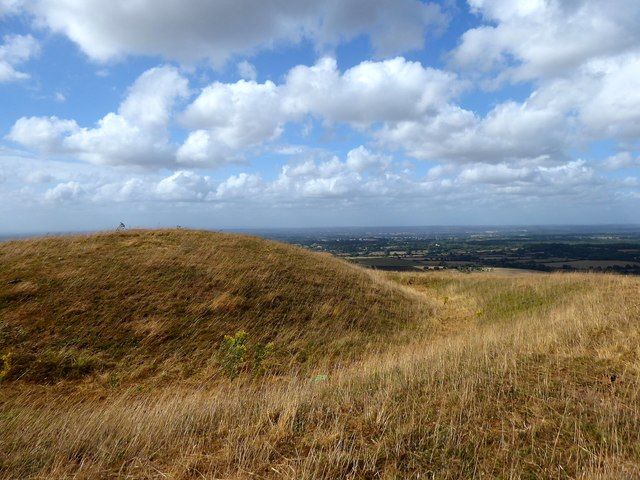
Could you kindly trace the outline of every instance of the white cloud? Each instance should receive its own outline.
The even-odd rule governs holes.
[[[387,156],[372,152],[361,145],[347,153],[346,159],[342,160],[336,156],[322,161],[306,160],[300,163],[293,163],[283,166],[278,177],[270,184],[266,186],[266,191],[272,196],[283,199],[312,199],[335,198],[353,199],[360,197],[382,197],[388,194],[392,196],[406,194],[415,189],[412,181],[404,174],[398,174],[395,169],[389,170],[392,165],[391,159]]]
[[[534,186],[539,194],[544,194],[545,189],[552,187],[552,193],[558,193],[564,189],[571,188],[576,186],[585,187],[599,182],[593,169],[582,160],[577,160],[554,166],[536,165],[509,165],[504,163],[496,164],[475,164],[467,166],[460,172],[457,178],[460,182],[468,184],[487,184],[507,188],[510,193],[515,193],[519,190],[530,191]]]
[[[620,137],[634,139],[640,137],[640,91],[638,87],[640,76],[640,48],[638,52],[609,59],[590,62],[583,70],[578,72],[574,78],[571,85],[567,85],[567,92],[571,88],[583,92],[584,98],[577,107],[580,112],[581,119],[589,131],[598,136]]]
[[[469,6],[486,20],[487,24],[466,32],[451,57],[453,65],[466,68],[471,75],[484,73],[497,80],[493,87],[505,80],[536,80],[536,89],[527,102],[532,105],[543,115],[551,115],[553,119],[547,132],[555,132],[555,140],[564,138],[565,149],[597,140],[635,141],[640,134],[640,89],[636,88],[640,70],[640,3],[634,0],[613,0],[605,2],[597,0],[530,0],[526,1],[496,0],[468,0]],[[537,137],[543,145],[549,144],[549,137],[539,130]]]
[[[382,143],[404,149],[413,157],[428,160],[501,162],[509,159],[536,158],[543,156],[562,157],[570,136],[569,124],[563,112],[545,105],[537,105],[535,101],[519,104],[515,102],[507,102],[498,105],[484,117],[478,117],[472,112],[453,105],[447,106],[435,115],[422,118],[418,120],[385,124],[376,134]]]
[[[39,43],[30,35],[4,35],[3,42],[0,46],[0,83],[22,80],[29,78],[29,74],[16,70],[16,66],[27,61],[38,53],[40,49]],[[2,7],[0,7],[0,17],[2,14]]]
[[[162,200],[185,201],[200,201],[205,200],[212,189],[212,184],[211,179],[207,176],[202,176],[190,171],[182,170],[176,172],[170,176],[161,180],[157,185],[155,192]]]
[[[189,136],[178,152],[178,162],[201,164],[206,163],[219,164],[237,159],[237,152],[275,138],[282,132],[284,119],[281,113],[279,90],[273,82],[268,81],[262,84],[251,81],[240,80],[236,83],[228,84],[217,82],[205,88],[196,99],[186,110],[181,117],[182,124],[191,129],[196,129]]]
[[[463,88],[454,75],[435,69],[421,67],[420,63],[398,58],[378,62],[366,61],[341,73],[334,58],[323,58],[311,67],[299,66],[289,71],[284,83],[278,85],[270,81],[263,83],[242,80],[229,84],[216,82],[206,87],[181,116],[182,124],[193,131],[178,152],[179,162],[195,164],[218,164],[237,160],[241,151],[278,138],[283,131],[286,123],[301,120],[308,115],[323,119],[326,123],[345,122],[362,129],[373,123],[416,118],[436,111]]]
[[[220,199],[248,198],[251,199],[260,195],[264,188],[263,182],[259,176],[254,174],[241,173],[229,177],[218,185],[215,191],[215,198]]]
[[[22,8],[23,4],[23,0],[0,0],[0,18],[6,15],[12,14],[18,12]]]
[[[484,25],[467,31],[462,37],[461,43],[453,53],[452,60],[458,66],[486,70],[501,66],[508,68],[502,75],[516,80],[558,75],[570,72],[589,60],[618,54],[630,49],[636,49],[640,43],[640,4],[635,0],[609,0],[604,2],[600,0],[468,0],[469,6],[494,25]]]
[[[95,128],[79,127],[74,120],[62,120],[55,117],[24,117],[16,121],[7,138],[32,149],[46,153],[72,155],[94,164],[119,165],[165,165],[174,162],[175,148],[170,142],[167,129],[175,102],[188,94],[188,82],[174,67],[164,66],[150,69],[142,74],[129,90],[117,113],[109,113],[99,120]]]
[[[309,114],[318,116],[330,122],[345,122],[357,125],[366,125],[374,122],[399,120],[411,118],[437,109],[460,91],[461,85],[454,74],[435,69],[423,67],[420,63],[408,61],[399,57],[393,59],[377,62],[365,61],[340,74],[335,60],[331,58],[323,58],[312,67],[298,66],[290,71],[283,86],[283,108],[291,115]]]
[[[163,165],[170,164],[173,159],[173,149],[164,135],[157,135],[157,132],[147,130],[143,127],[132,123],[122,115],[110,113],[98,121],[96,128],[83,128],[63,139],[63,146],[62,153],[71,154],[90,163],[105,165]]]
[[[608,157],[603,163],[603,167],[607,170],[619,170],[629,168],[640,167],[640,157],[634,159],[634,158],[630,152],[625,151],[623,152],[619,152],[613,155]]]
[[[44,200],[47,202],[75,202],[83,199],[86,195],[86,190],[79,182],[69,181],[71,182],[61,183],[46,191],[44,195]]]
[[[257,173],[239,172],[221,179],[189,170],[181,170],[168,174],[160,172],[129,172],[119,169],[106,170],[96,165],[24,158],[20,162],[0,156],[0,176],[4,176],[3,193],[15,202],[50,208],[51,204],[64,203],[71,207],[83,206],[83,210],[94,211],[124,212],[125,221],[134,211],[157,210],[157,202],[163,202],[162,213],[180,207],[184,213],[192,211],[210,212],[213,207],[226,212],[243,212],[242,219],[255,209],[285,211],[282,209],[360,209],[382,211],[395,209],[399,212],[432,210],[454,212],[471,208],[495,208],[500,205],[529,210],[532,205],[591,205],[609,202],[625,190],[627,197],[638,187],[632,176],[624,180],[599,176],[593,168],[581,160],[552,164],[530,161],[494,164],[472,163],[462,165],[446,164],[434,167],[438,172],[420,176],[411,167],[363,147],[357,147],[343,157],[315,155],[311,158],[302,158],[283,166],[276,179],[265,181]],[[187,221],[181,214],[179,224]]]
[[[308,38],[320,49],[363,34],[368,35],[375,50],[381,55],[390,55],[423,47],[426,33],[430,30],[440,30],[446,23],[446,18],[437,4],[426,4],[418,0],[331,0],[320,2],[313,0],[164,0],[160,2],[149,0],[128,1],[124,0],[34,0],[25,7],[35,16],[40,24],[69,37],[89,56],[101,62],[130,54],[160,55],[166,58],[184,61],[193,61],[205,58],[219,64],[235,54],[249,53],[285,42],[297,42]]]
[[[46,153],[55,153],[61,151],[63,140],[67,135],[78,132],[80,128],[74,120],[65,120],[52,116],[50,117],[22,117],[15,122],[7,137],[10,140],[31,149]]]
[[[173,107],[177,99],[186,97],[189,93],[188,86],[188,80],[179,73],[174,67],[164,66],[150,69],[143,73],[130,88],[126,98],[119,108],[119,114],[129,122],[147,130],[164,130],[169,122]]]
[[[363,146],[360,146],[349,151],[347,155],[346,166],[353,171],[360,173],[370,169],[379,169],[383,170],[391,164],[391,159],[389,156],[373,153],[371,152]]]
[[[0,17],[23,10],[37,20],[33,25],[66,35],[94,60],[109,61],[134,54],[157,55],[184,62],[234,62],[223,72],[242,79],[228,83],[217,81],[192,93],[185,75],[201,79],[200,63],[181,70],[166,65],[148,70],[135,81],[119,105],[91,124],[52,116],[25,116],[16,120],[6,138],[43,155],[41,160],[0,147],[0,174],[3,196],[18,204],[25,200],[92,204],[203,203],[202,212],[214,205],[255,205],[266,208],[290,205],[402,205],[407,212],[429,204],[438,208],[507,205],[551,199],[598,202],[617,195],[627,198],[637,187],[637,147],[640,136],[640,4],[634,0],[467,0],[483,24],[466,32],[449,58],[448,69],[436,69],[402,58],[378,58],[423,46],[426,34],[445,24],[441,8],[420,0],[298,0],[170,0],[159,2],[148,0],[0,0]],[[28,78],[26,62],[38,52],[38,41],[28,35],[12,35],[0,40],[0,82]],[[315,46],[318,61],[283,72],[266,63],[259,76],[250,61],[260,51],[292,42]],[[334,46],[361,36],[369,37],[374,57],[341,71],[332,55]],[[620,152],[596,163],[575,160],[576,152],[588,152],[597,140]],[[290,154],[289,162],[274,172],[265,167],[243,171],[247,159]],[[324,140],[340,150],[354,137],[360,146],[339,157],[318,147]],[[39,96],[63,101],[67,88],[53,84]],[[487,91],[477,86],[501,88],[508,82],[525,81],[515,90]],[[220,179],[206,169],[232,163]],[[155,166],[151,169],[107,169],[102,166]],[[339,58],[351,63],[351,53],[366,51],[358,45]],[[430,161],[424,175],[413,159]],[[508,99],[513,92],[519,97],[529,89],[525,100]]]
[[[533,177],[534,172],[531,169],[512,167],[506,164],[502,163],[497,165],[487,164],[478,164],[466,168],[459,174],[458,179],[463,182],[468,183],[484,183],[497,185],[512,184],[519,181],[530,181]]]
[[[303,120],[308,115],[323,119],[326,123],[347,122],[361,129],[373,123],[417,118],[422,115],[429,115],[443,107],[461,88],[454,75],[399,58],[378,62],[363,62],[340,74],[335,59],[325,58],[310,67],[299,66],[291,70],[281,86],[269,81],[263,83],[241,80],[234,83],[216,82],[204,88],[180,116],[180,123],[189,130],[188,137],[178,149],[169,142],[167,127],[171,121],[175,102],[188,94],[187,80],[173,67],[157,67],[142,74],[130,89],[118,112],[105,115],[94,128],[79,127],[73,120],[42,117],[21,118],[15,124],[7,138],[36,150],[71,155],[91,163],[115,165],[169,165],[173,163],[195,166],[218,165],[242,160],[247,150],[278,138],[288,122]]]
[[[640,56],[626,54],[613,59],[593,61],[577,69],[572,77],[546,80],[522,103],[508,101],[498,104],[483,117],[456,105],[455,98],[467,85],[453,74],[399,58],[376,62],[363,62],[341,73],[334,58],[322,58],[315,65],[293,67],[281,84],[240,80],[234,83],[215,82],[203,89],[178,117],[179,123],[188,130],[186,139],[180,146],[172,144],[168,131],[177,101],[188,96],[188,82],[174,67],[164,66],[146,71],[132,86],[117,112],[107,114],[92,128],[80,127],[72,120],[62,120],[55,117],[24,117],[15,122],[8,138],[35,150],[70,155],[92,163],[115,165],[176,165],[199,168],[241,162],[265,143],[277,140],[289,122],[306,122],[315,117],[325,124],[345,123],[377,139],[380,145],[400,150],[417,159],[465,163],[502,163],[509,161],[545,159],[549,162],[565,162],[571,149],[594,140],[617,138],[634,140],[640,133],[640,94],[634,87],[634,80],[640,73]]]
[[[127,203],[144,201],[153,198],[152,188],[150,184],[141,178],[131,178],[121,181],[114,181],[94,186],[94,193],[91,200],[98,203],[109,203],[120,202]]]
[[[629,22],[614,23],[618,17],[591,0],[507,2],[503,0],[470,0],[470,5],[493,24],[467,32],[453,58],[458,64],[493,69],[498,65],[513,79],[536,78],[535,89],[524,102],[502,101],[482,116],[457,104],[458,95],[471,85],[452,72],[429,68],[401,57],[378,61],[364,61],[341,73],[335,59],[323,56],[313,65],[292,67],[281,82],[256,82],[255,67],[245,60],[236,65],[243,79],[233,83],[214,82],[200,91],[195,99],[176,117],[177,106],[190,95],[188,81],[175,67],[163,66],[148,70],[138,78],[117,110],[103,116],[94,127],[79,126],[76,121],[49,117],[24,117],[16,121],[7,138],[39,152],[64,155],[100,165],[130,165],[202,168],[241,162],[265,144],[279,139],[290,122],[346,124],[377,141],[373,146],[400,150],[413,158],[439,162],[419,185],[442,181],[478,184],[531,183],[550,172],[563,173],[552,169],[569,163],[571,149],[596,140],[625,140],[630,147],[640,134],[640,90],[636,86],[640,73],[640,54],[622,38]],[[293,195],[319,196],[383,190],[399,172],[389,172],[392,158],[360,148],[351,150],[345,160],[311,161],[286,166],[270,192],[283,189]],[[319,44],[330,43],[338,31],[358,32],[380,21],[382,11],[402,23],[404,4],[397,3],[398,12],[389,13],[390,3],[350,0],[339,8],[330,1],[324,24],[299,27],[298,36],[310,35]],[[84,10],[92,1],[81,5],[74,0],[36,0],[30,7],[54,29],[77,29],[79,36],[89,25],[69,25],[69,18],[89,18],[99,24],[91,36],[123,14],[120,1],[100,6],[107,16],[97,20]],[[131,32],[98,46],[76,39],[95,58],[108,58],[129,52],[126,35],[137,35],[141,32]],[[156,194],[194,191],[196,178],[180,170]],[[175,20],[179,24],[198,10],[202,14],[225,6],[193,2]],[[581,28],[597,37],[609,33],[615,37],[598,46],[580,42],[576,31]],[[186,139],[179,145],[174,144],[168,130],[175,118],[186,131]],[[176,6],[170,0],[151,12],[146,28]],[[251,189],[264,184],[252,177],[237,177],[219,192],[241,190],[234,182],[253,182]],[[192,200],[216,196],[208,179]],[[547,60],[543,53],[552,48],[545,34],[563,44]],[[299,8],[302,13],[321,7],[301,2],[284,16]],[[433,6],[406,1],[421,12],[436,11]],[[628,161],[609,159],[602,167],[612,169]],[[398,47],[389,37],[377,47],[381,50]],[[230,47],[226,53],[196,53],[211,58],[237,51]],[[531,45],[527,30],[540,44]],[[564,62],[575,66],[570,69],[556,67]],[[201,34],[196,27],[190,42]],[[138,3],[128,12],[135,17]],[[418,35],[409,28],[406,38]],[[399,42],[407,45],[415,40],[403,39]],[[450,168],[461,168],[454,177]],[[631,8],[629,14],[633,19],[637,9]],[[564,31],[560,19],[569,22]],[[182,48],[176,42],[174,55]],[[177,193],[172,198],[189,198]]]
[[[640,52],[625,54],[610,58],[591,60],[563,77],[544,79],[524,102],[506,101],[497,105],[483,117],[450,103],[435,113],[414,120],[385,123],[376,135],[383,144],[403,149],[416,158],[470,162],[501,162],[506,160],[546,156],[564,161],[569,155],[570,150],[600,140],[634,141],[640,134],[640,89],[635,87],[640,76]]]

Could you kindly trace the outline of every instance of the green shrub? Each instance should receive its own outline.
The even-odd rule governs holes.
[[[251,370],[254,374],[260,374],[265,372],[267,368],[267,361],[272,355],[275,345],[271,342],[265,344],[258,343],[250,347],[248,343],[248,335],[246,331],[241,330],[232,335],[225,335],[220,348],[220,360],[222,367],[226,374],[233,378],[237,376],[243,371]]]
[[[225,335],[221,347],[221,362],[224,370],[230,377],[236,377],[245,366],[247,353],[247,340],[248,334],[244,331],[240,330],[234,336]]]

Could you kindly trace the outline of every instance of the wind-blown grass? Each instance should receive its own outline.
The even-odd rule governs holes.
[[[235,243],[242,247],[204,258],[208,246],[197,250],[198,259],[174,256],[174,268],[183,263],[207,265],[214,257],[235,275],[230,257],[241,251],[242,261],[284,277],[259,284],[248,267],[242,271],[262,297],[274,288],[282,295],[299,295],[300,305],[292,299],[282,310],[257,301],[252,320],[274,335],[252,331],[261,340],[295,337],[295,348],[281,350],[281,366],[261,377],[247,373],[230,380],[215,365],[196,361],[189,374],[162,374],[168,351],[179,343],[124,352],[109,358],[103,350],[88,350],[115,363],[101,371],[95,370],[80,378],[45,381],[20,379],[0,382],[0,474],[7,478],[327,478],[633,478],[640,475],[640,279],[607,275],[561,274],[514,277],[479,273],[372,274],[333,259],[254,239],[188,232],[138,233],[51,242],[56,245],[77,242],[106,242],[106,253],[121,241],[156,241],[168,257],[183,242]],[[6,259],[27,246],[16,243],[2,249],[2,294],[21,268]],[[13,298],[2,305],[3,331],[15,332],[16,325],[6,326],[33,297],[27,296],[18,302]],[[207,333],[189,333],[183,340],[199,342],[194,359],[198,360],[209,342],[208,356],[214,356],[221,338],[200,343]],[[253,325],[239,314],[228,314],[215,336]],[[166,300],[183,285],[166,281],[145,286]],[[80,322],[52,338],[68,334],[70,342],[97,327]],[[13,348],[42,344],[44,336],[33,329],[21,344],[14,337]],[[34,267],[32,278],[20,272],[23,281],[34,282],[43,304],[49,303]],[[228,278],[230,296],[242,290],[243,279]],[[344,315],[324,320],[317,312],[331,312],[328,303]],[[74,293],[93,282],[91,275],[77,281]],[[190,328],[215,328],[216,322],[200,322]],[[134,286],[142,271],[128,268]],[[111,374],[127,379],[111,385],[106,379]],[[37,242],[27,244],[31,253],[45,248]],[[314,353],[305,357],[299,353],[300,344]],[[312,319],[296,322],[296,310]],[[163,367],[143,369],[145,362],[156,362]],[[203,278],[217,270],[205,265]],[[204,303],[205,294],[190,297]]]

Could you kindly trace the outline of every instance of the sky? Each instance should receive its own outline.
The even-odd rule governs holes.
[[[428,225],[607,224],[640,223],[640,2],[636,0],[328,0],[73,0],[0,0],[0,233],[110,229],[123,222],[128,226],[220,228]]]

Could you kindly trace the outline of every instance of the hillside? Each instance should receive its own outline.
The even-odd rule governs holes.
[[[340,362],[359,356],[375,339],[398,332],[412,324],[425,306],[402,288],[328,256],[312,254],[297,248],[246,236],[190,231],[134,231],[123,233],[41,239],[0,244],[0,311],[4,320],[0,334],[0,351],[11,352],[14,362],[6,378],[45,383],[87,377],[94,373],[108,373],[119,381],[144,380],[161,375],[164,382],[196,376],[211,379],[216,373],[215,353],[223,337],[245,330],[250,344],[273,342],[276,370],[324,365],[339,358]]]
[[[0,478],[8,478],[434,478],[636,478],[640,472],[640,278],[579,274],[458,273],[452,272],[379,274],[324,255],[256,238],[218,233],[167,230],[128,232],[0,243],[0,432]],[[223,338],[241,331],[247,334],[231,351]],[[229,367],[229,357],[242,359]]]

